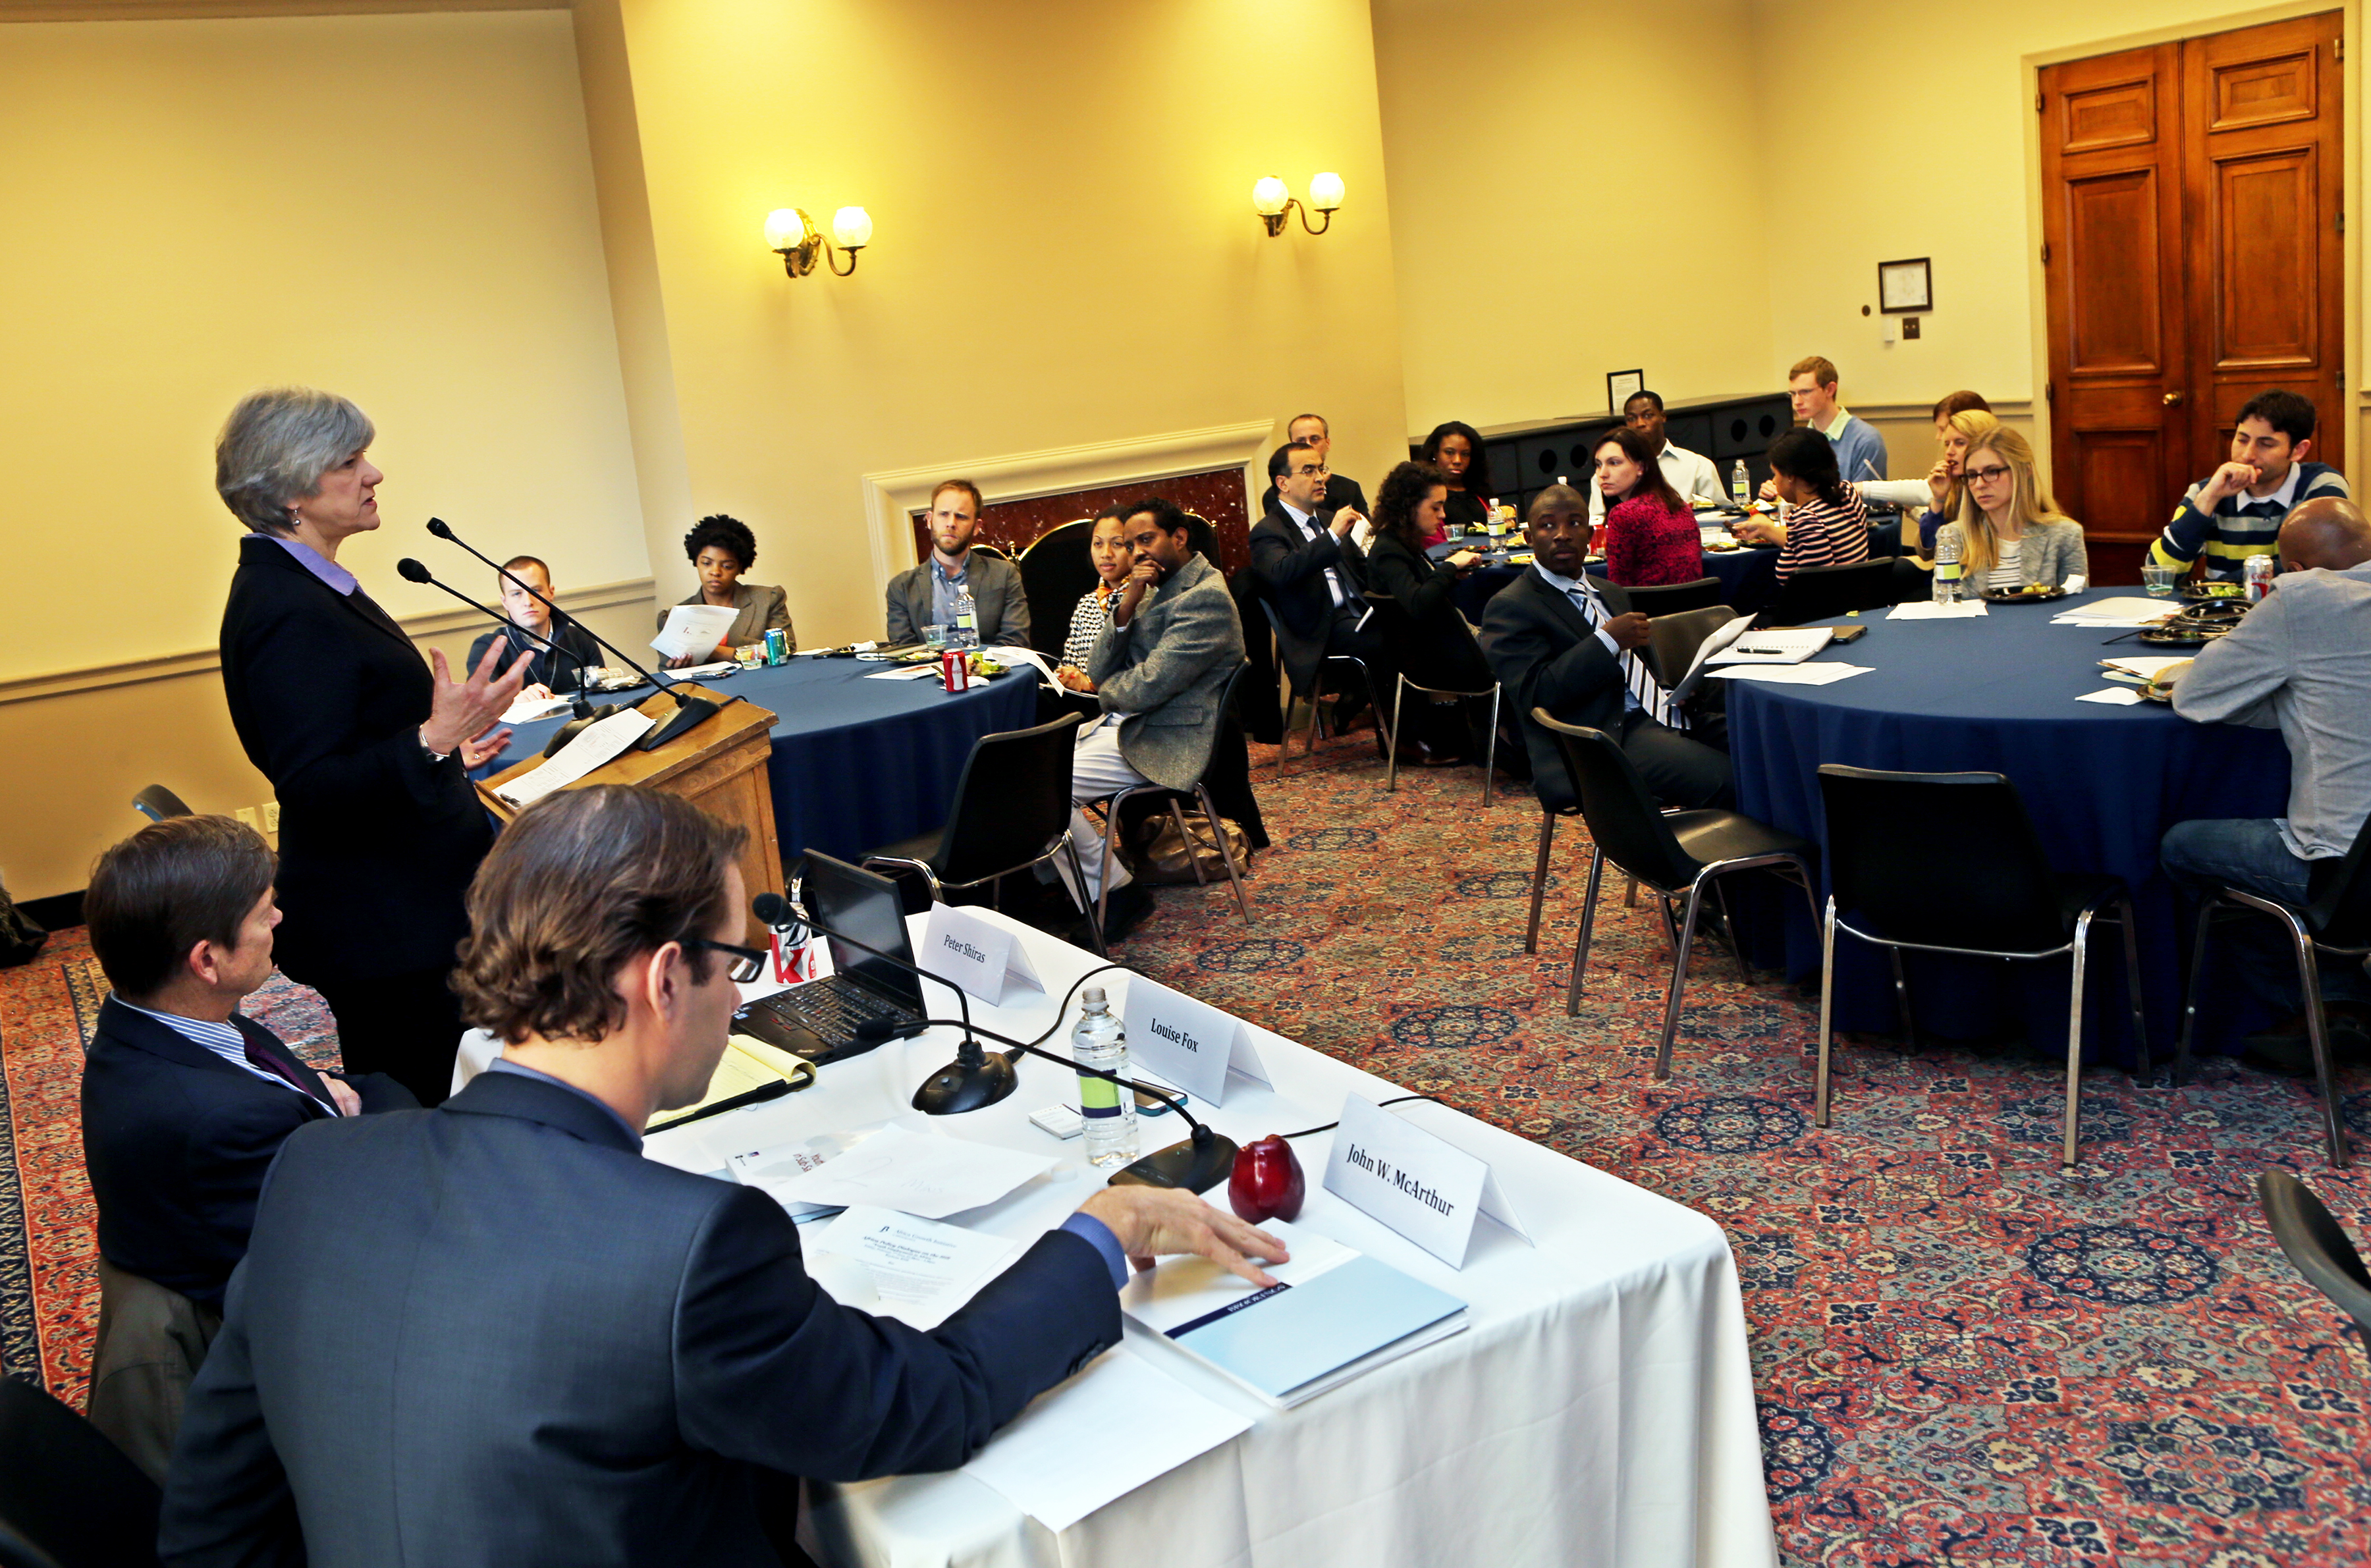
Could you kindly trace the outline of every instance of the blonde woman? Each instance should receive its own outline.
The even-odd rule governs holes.
[[[1957,520],[1944,525],[1936,540],[1938,547],[1956,538],[1960,546],[1963,580],[1972,594],[2010,591],[2028,586],[2065,587],[2068,578],[2088,578],[2087,554],[2079,524],[2059,513],[2039,482],[2030,444],[2016,432],[2002,426],[1971,443],[1962,459],[1960,481],[1964,488]]]
[[[1960,465],[1970,444],[2002,427],[1989,409],[1961,407],[1938,412],[1934,422],[1940,453],[1929,474],[1923,478],[1896,481],[1868,480],[1856,485],[1865,502],[1919,509],[1916,555],[1923,560],[1931,560],[1936,535],[1945,523],[1958,514],[1961,502]],[[1972,393],[1956,393],[1945,401],[1975,396]]]

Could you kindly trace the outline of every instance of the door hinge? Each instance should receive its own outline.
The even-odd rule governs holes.
[[[2334,59],[2338,62],[2342,63],[2344,59],[2344,49],[2343,37],[2342,36],[2334,40]]]
[[[2051,248],[2049,243],[2045,240],[2041,248],[2041,263],[2046,266],[2051,262]]]
[[[2045,401],[2054,403],[2054,382],[2045,380]]]
[[[2035,100],[2037,113],[2045,112],[2045,93],[2038,88]]]
[[[2344,387],[2344,375],[2342,367],[2333,372],[2333,384],[2337,389],[2342,391]]]
[[[2345,232],[2345,215],[2342,209],[2340,209],[2335,215],[2336,232],[2342,236]]]

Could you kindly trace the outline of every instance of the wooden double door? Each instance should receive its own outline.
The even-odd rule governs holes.
[[[2055,497],[2093,539],[2095,577],[2136,582],[2138,559],[2187,487],[2226,459],[2238,408],[2258,392],[2280,386],[2309,397],[2320,415],[2313,456],[2342,467],[2352,417],[2343,384],[2342,12],[2332,12],[2049,66],[2040,73],[2049,363],[2048,398]]]

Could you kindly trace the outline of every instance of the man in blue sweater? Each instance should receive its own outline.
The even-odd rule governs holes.
[[[1794,417],[1827,437],[1834,446],[1839,472],[1847,484],[1888,478],[1888,452],[1881,433],[1841,407],[1837,398],[1840,377],[1836,366],[1824,356],[1815,355],[1799,360],[1789,371],[1788,391]],[[1761,490],[1764,500],[1776,500],[1775,486],[1766,481]]]
[[[2317,497],[2351,498],[2345,477],[2329,466],[2307,461],[2317,426],[2317,410],[2309,398],[2278,388],[2257,395],[2239,409],[2229,460],[2205,479],[2191,487],[2147,557],[2148,564],[2187,571],[2203,556],[2210,581],[2240,582],[2247,558],[2277,554],[2281,525],[2296,504]]]

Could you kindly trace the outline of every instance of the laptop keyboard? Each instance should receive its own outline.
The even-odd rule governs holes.
[[[877,1020],[903,1022],[912,1016],[908,1009],[879,998],[837,975],[765,997],[756,1004],[805,1028],[826,1041],[837,1043],[852,1040],[858,1022]]]

